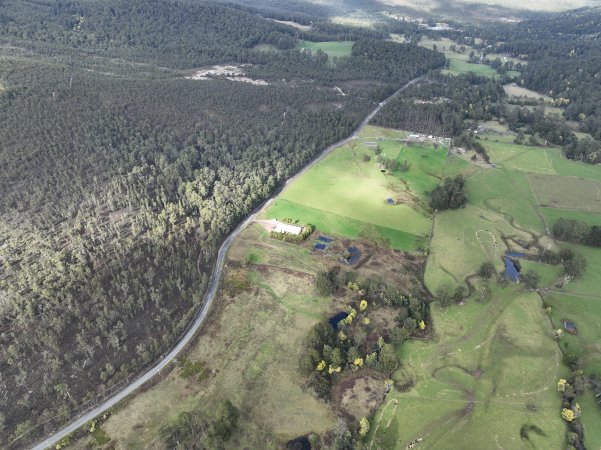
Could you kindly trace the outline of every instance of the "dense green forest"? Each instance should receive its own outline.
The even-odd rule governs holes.
[[[498,83],[487,78],[469,74],[456,77],[449,77],[440,75],[432,76],[423,82],[408,89],[400,96],[388,103],[375,118],[374,124],[382,126],[450,137],[459,135],[469,126],[467,121],[488,120],[494,117],[500,117],[503,113],[503,102],[505,95],[501,87]]]
[[[319,32],[356,38],[351,57],[330,61],[321,52],[313,55],[292,49],[297,39],[309,36],[235,7],[184,1],[46,1],[31,2],[9,1],[0,3],[0,356],[0,447],[22,447],[119,387],[169,349],[187,327],[201,302],[219,243],[240,220],[327,145],[347,136],[373,107],[402,84],[445,62],[441,54],[415,46],[397,44],[338,28]],[[263,86],[220,79],[201,81],[185,79],[191,68],[217,63],[244,64],[248,76],[270,80]],[[275,45],[281,51],[268,53],[252,49],[259,43]],[[357,80],[362,82],[345,84],[343,97],[332,84]]]
[[[577,124],[578,130],[589,134],[597,141],[601,140],[601,36],[601,9],[584,8],[559,14],[537,15],[529,20],[514,24],[489,24],[485,26],[469,27],[465,30],[469,39],[479,38],[483,40],[476,46],[482,49],[493,49],[498,53],[505,53],[528,62],[521,67],[522,71],[519,82],[525,87],[550,96],[559,104],[563,106],[565,118]],[[567,157],[591,163],[601,163],[601,156],[598,143],[588,141],[579,144],[576,139],[572,139],[564,143]]]

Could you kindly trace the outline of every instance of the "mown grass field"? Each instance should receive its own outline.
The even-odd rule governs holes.
[[[330,57],[346,57],[351,55],[351,52],[354,42],[350,41],[336,41],[316,42],[300,40],[296,48],[305,49],[314,52],[320,50],[327,54]]]
[[[392,247],[403,250],[414,250],[423,244],[423,239],[429,236],[431,228],[431,218],[424,207],[425,193],[435,187],[443,173],[447,152],[446,148],[421,148],[406,146],[392,137],[374,138],[379,129],[371,128],[365,131],[361,138],[338,149],[286,188],[274,203],[263,215],[267,218],[287,218],[316,225],[319,230],[327,233],[354,238],[373,229],[389,240]],[[407,161],[410,167],[407,172],[382,172],[372,146],[377,143],[387,158],[402,162]],[[387,199],[393,199],[396,205],[387,205]],[[369,161],[364,161],[364,156],[369,156]]]
[[[403,449],[414,440],[422,438],[418,448],[427,449],[467,448],[472,449],[495,448],[529,448],[562,449],[565,427],[559,416],[560,400],[556,392],[557,379],[564,374],[559,350],[549,334],[549,322],[542,308],[540,299],[534,294],[517,294],[512,288],[494,291],[494,300],[484,304],[472,302],[464,306],[442,310],[434,306],[433,315],[436,337],[433,341],[412,341],[404,346],[401,353],[404,366],[393,376],[399,385],[411,381],[416,384],[405,394],[394,390],[387,398],[388,405],[380,409],[372,426],[368,448],[394,448]],[[520,427],[531,424],[539,426],[544,432],[545,437],[530,433],[530,442],[520,438]]]

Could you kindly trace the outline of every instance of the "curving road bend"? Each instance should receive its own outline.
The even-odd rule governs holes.
[[[358,135],[381,109],[392,99],[409,87],[423,79],[425,75],[410,81],[377,106],[360,124],[356,130],[348,137],[328,147],[299,172],[288,180],[285,185],[274,192],[273,196],[258,207],[227,237],[220,247],[202,307],[198,312],[188,330],[175,347],[154,366],[130,384],[98,406],[78,418],[42,442],[35,446],[33,450],[43,450],[56,445],[59,441],[67,436],[132,394],[168,366],[193,338],[204,322],[216,296],[226,255],[233,241],[264,209],[268,207],[283,188],[295,180],[318,163],[335,149],[357,138]]]

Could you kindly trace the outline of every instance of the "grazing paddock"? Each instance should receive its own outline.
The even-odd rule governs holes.
[[[601,183],[581,178],[553,176],[538,174],[529,174],[528,177],[538,200],[541,206],[558,208],[568,210],[597,213],[601,213]]]
[[[583,410],[587,412],[580,417],[584,427],[585,439],[584,441],[586,448],[595,449],[601,449],[601,428],[599,425],[601,422],[601,409],[595,401],[593,393],[587,390],[578,400]]]
[[[404,448],[418,439],[422,439],[417,448],[424,449],[466,448],[468,440],[471,448],[529,448],[528,444],[520,439],[520,428],[526,424],[535,424],[544,431],[545,436],[529,435],[534,448],[562,449],[565,427],[559,415],[561,401],[556,391],[557,378],[566,374],[560,362],[561,356],[551,336],[549,323],[537,295],[518,293],[513,289],[493,289],[493,299],[486,303],[469,302],[466,306],[443,309],[433,306],[433,319],[437,337],[435,341],[410,341],[402,347],[401,356],[404,366],[394,374],[395,387],[412,386],[405,392],[396,389],[391,392],[378,412],[367,443],[370,448]],[[398,411],[394,407],[394,401],[398,402]]]
[[[575,323],[578,331],[577,336],[565,332],[560,342],[563,351],[574,353],[580,357],[585,366],[586,374],[601,373],[601,299],[597,299],[560,293],[562,289],[557,289],[545,296],[545,301],[551,308],[551,316],[554,329],[563,329],[563,321],[567,319]]]
[[[524,97],[534,99],[539,99],[545,102],[549,102],[552,101],[552,98],[548,96],[526,88],[517,85],[512,83],[502,86],[506,94],[511,97]]]
[[[304,49],[313,52],[320,50],[327,54],[330,58],[335,57],[347,57],[351,55],[351,52],[354,42],[350,41],[329,41],[323,42],[301,41],[297,45],[297,49]]]
[[[500,272],[503,266],[501,257],[508,249],[502,239],[502,235],[513,236],[527,240],[531,236],[511,226],[502,215],[467,204],[465,208],[440,213],[436,216],[430,250],[425,273],[425,284],[432,292],[444,285],[452,287],[462,284],[467,276],[475,274],[483,262],[492,262]]]
[[[601,227],[601,214],[597,213],[592,213],[569,210],[564,210],[556,208],[542,207],[541,210],[545,218],[550,227],[560,218],[567,218],[584,222],[591,226],[596,225]]]
[[[374,225],[369,222],[354,219],[316,208],[311,207],[283,199],[277,199],[265,214],[269,217],[294,217],[306,223],[311,223],[316,226],[318,231],[323,233],[352,238],[358,238],[366,234],[371,234],[373,239],[373,234],[377,233],[380,239],[388,239],[390,243],[391,248],[403,250],[415,250],[420,244],[422,240],[417,235],[396,229],[383,226]]]
[[[511,142],[495,142],[488,140],[484,144],[492,160],[498,167],[504,167],[516,170],[549,174],[554,174],[556,173],[548,150],[544,148],[515,144]]]
[[[264,214],[265,218],[294,218],[303,223],[313,223],[323,232],[354,238],[374,230],[389,240],[392,247],[404,250],[414,250],[421,245],[420,238],[430,236],[432,219],[424,207],[427,200],[424,194],[438,184],[443,171],[447,153],[445,149],[420,148],[407,146],[397,140],[372,138],[379,130],[371,127],[358,140],[337,149],[284,189],[280,196]],[[385,170],[377,161],[372,142],[380,146],[382,156],[395,161],[408,161],[410,168],[405,172]],[[394,206],[387,205],[387,199],[394,199]]]
[[[540,234],[545,231],[544,216],[539,212],[538,202],[533,193],[529,183],[527,173],[509,170],[498,169],[482,170],[468,179],[468,193],[471,203],[483,209],[492,211],[502,215],[508,221],[515,220],[518,226],[527,228],[532,231]]]

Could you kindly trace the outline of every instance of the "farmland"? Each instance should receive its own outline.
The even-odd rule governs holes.
[[[355,238],[367,229],[374,228],[395,248],[403,250],[414,250],[429,235],[431,227],[431,217],[423,202],[424,194],[436,186],[443,173],[447,149],[441,146],[437,150],[430,146],[424,148],[412,147],[391,138],[370,138],[379,131],[370,127],[359,139],[336,150],[302,177],[286,188],[271,207],[264,214],[266,218],[289,218],[316,225],[319,230],[337,235]],[[402,164],[406,161],[409,167],[405,173],[398,170],[389,171],[376,161],[375,144],[379,147],[382,156]],[[395,205],[387,205],[387,199],[392,199]]]
[[[538,99],[544,102],[552,101],[552,98],[550,97],[517,85],[514,83],[512,84],[508,84],[503,86],[504,90],[508,96],[513,97],[523,97],[533,99]]]
[[[346,57],[351,55],[352,45],[353,47],[353,42],[349,41],[316,42],[309,41],[301,41],[297,44],[297,48],[302,49],[306,49],[307,51],[316,52],[320,50],[327,54],[330,58],[335,57]]]
[[[443,38],[436,40],[423,38],[419,41],[419,45],[428,48],[434,48],[443,53],[450,62],[448,69],[443,70],[443,73],[454,75],[469,73],[474,73],[478,75],[492,77],[498,75],[497,70],[486,64],[469,63],[469,53],[474,50],[469,46],[462,46],[452,40],[447,38]],[[457,46],[456,50],[450,50],[452,45]]]
[[[543,431],[545,436],[529,435],[535,448],[558,449],[563,448],[563,426],[558,413],[560,401],[555,391],[556,379],[563,374],[559,351],[548,332],[548,321],[535,294],[515,294],[512,289],[494,291],[494,301],[484,304],[473,302],[463,307],[444,310],[433,307],[433,319],[437,337],[434,342],[412,341],[404,346],[401,353],[405,366],[393,375],[398,385],[415,383],[408,392],[395,392],[386,399],[398,402],[399,408],[385,407],[375,416],[375,423],[379,425],[370,437],[369,443],[375,448],[402,448],[419,438],[423,439],[419,447],[424,449],[463,448],[469,435],[470,448],[521,448],[527,444],[520,441],[520,428],[528,424],[538,425]]]
[[[469,202],[464,208],[435,214],[424,279],[431,292],[468,283],[472,292],[461,306],[445,307],[432,303],[428,339],[410,340],[396,349],[402,364],[392,375],[395,387],[383,400],[374,402],[373,396],[357,396],[354,390],[335,396],[331,404],[323,403],[307,390],[297,368],[304,336],[313,325],[344,309],[349,300],[347,293],[327,298],[316,293],[312,283],[317,272],[338,263],[313,249],[314,236],[300,246],[275,240],[258,224],[248,226],[229,251],[225,280],[209,325],[185,357],[207,369],[208,377],[199,381],[182,379],[180,368],[174,368],[162,381],[130,401],[101,426],[109,438],[129,448],[161,448],[160,430],[187,410],[229,399],[241,410],[239,425],[225,448],[245,445],[278,448],[295,437],[308,435],[317,444],[333,438],[339,412],[348,408],[370,417],[371,430],[364,439],[368,448],[404,448],[419,439],[419,449],[461,448],[467,437],[477,447],[562,449],[566,428],[560,416],[561,400],[556,388],[558,378],[569,378],[570,372],[562,360],[562,350],[579,356],[587,374],[601,372],[598,313],[601,250],[553,242],[546,234],[547,222],[566,211],[541,206],[530,177],[551,174],[562,182],[581,181],[570,185],[570,195],[589,190],[596,168],[583,172],[583,180],[573,177],[583,165],[563,160],[556,150],[483,140],[493,159],[498,158],[497,169],[475,165],[440,148],[411,146],[403,141],[407,133],[368,126],[356,140],[339,148],[285,188],[261,218],[287,218],[317,225],[317,232],[370,251],[370,261],[355,270],[359,277],[381,277],[407,289],[416,279],[401,269],[405,252],[426,245],[433,221],[426,204],[427,195],[442,177],[462,173],[467,178]],[[483,262],[492,262],[498,272],[502,270],[501,256],[508,250],[533,254],[538,246],[555,249],[568,247],[585,256],[590,265],[583,277],[558,288],[555,283],[563,277],[561,267],[524,260],[521,269],[539,272],[541,292],[528,291],[519,285],[486,281],[474,276]],[[597,445],[599,437],[594,428],[598,414],[590,393],[585,392],[581,401],[587,444]],[[375,141],[382,156],[409,165],[406,172],[393,170],[385,176],[376,162]],[[551,335],[567,318],[576,322],[580,333],[564,336],[558,344]],[[378,391],[378,380],[368,373],[350,385]],[[160,404],[162,413],[145,413],[152,404]],[[478,298],[484,286],[490,291],[488,298]],[[385,199],[394,195],[397,205],[387,205]],[[77,443],[82,449],[92,438]],[[592,221],[596,215],[580,212]]]
[[[527,313],[522,309],[525,305],[507,304],[507,309],[498,315],[491,313],[500,321],[505,314],[530,315],[529,323],[543,324],[538,334],[545,335],[547,351],[551,352],[555,346],[550,339],[550,329],[562,329],[564,320],[574,321],[578,328],[578,335],[567,334],[559,341],[561,352],[575,355],[586,375],[601,373],[601,351],[598,345],[599,316],[601,301],[599,294],[601,275],[601,250],[572,244],[554,243],[547,235],[549,227],[561,216],[576,219],[592,225],[600,223],[599,205],[599,167],[566,160],[557,149],[526,146],[502,141],[493,133],[487,135],[483,142],[496,168],[483,168],[467,176],[470,202],[464,209],[437,214],[425,277],[426,284],[432,289],[460,284],[474,276],[483,262],[494,262],[497,269],[501,269],[500,256],[508,250],[530,253],[538,246],[549,249],[568,248],[583,256],[589,264],[581,279],[573,280],[559,288],[556,283],[563,279],[560,267],[528,261],[522,261],[522,271],[533,270],[539,274],[545,306],[549,306],[551,324],[542,310],[540,300],[530,296],[529,309],[534,301],[539,306]],[[414,420],[442,427],[437,432],[423,433],[425,441],[423,448],[438,448],[437,435],[444,435],[448,445],[449,436],[459,435],[457,424],[462,423],[460,406],[452,410],[453,398],[439,406],[438,422],[430,416]],[[431,349],[422,343],[412,343],[403,350],[404,357],[416,358],[420,361],[436,361],[436,357],[427,353]],[[549,409],[547,420],[554,420],[558,430],[562,427],[551,410],[554,403],[553,383],[549,379],[545,394],[539,389],[540,399]],[[585,441],[596,449],[601,443],[595,430],[591,430],[594,420],[589,416],[582,423],[588,423]],[[471,311],[482,307],[468,304],[461,308],[466,315],[456,322],[470,330]],[[437,314],[450,314],[435,309],[436,327],[442,342],[446,340],[445,324]],[[478,424],[478,402],[469,419],[462,420],[470,436],[475,436],[468,426]],[[593,419],[600,414],[586,391],[583,396]],[[461,392],[471,391],[474,381],[462,374]],[[508,429],[519,425],[506,423],[507,431],[491,434],[497,439],[512,439]],[[524,362],[515,361],[512,367],[524,367],[537,364],[536,359],[525,358]],[[436,377],[432,377],[426,388],[443,390]],[[492,293],[493,302],[503,302],[504,292],[498,291]],[[520,413],[524,422],[536,424],[537,420],[526,413]],[[516,448],[517,443],[509,441],[495,443],[502,447]],[[535,448],[552,448],[551,442],[535,442]],[[566,370],[559,362],[555,372],[558,377]],[[499,422],[478,425],[482,427],[494,427],[506,419],[499,418]],[[491,407],[495,401],[485,400],[490,415],[494,416]],[[375,435],[376,442],[387,442],[385,436]],[[417,362],[407,365],[413,369],[426,364]],[[437,367],[426,366],[424,373],[432,373]],[[526,336],[528,332],[522,331],[507,336]],[[480,287],[483,282],[477,279],[471,281]],[[408,443],[419,435],[405,437]],[[474,371],[474,367],[458,364],[462,367]],[[413,375],[413,379],[421,380],[425,376]],[[406,398],[400,396],[399,401],[406,405]],[[520,326],[516,315],[513,326]],[[461,358],[470,353],[462,349]],[[410,350],[417,346],[415,357]],[[456,344],[443,347],[456,349]],[[539,414],[545,409],[537,408]],[[440,397],[440,392],[431,397]],[[547,362],[553,359],[549,354]]]

